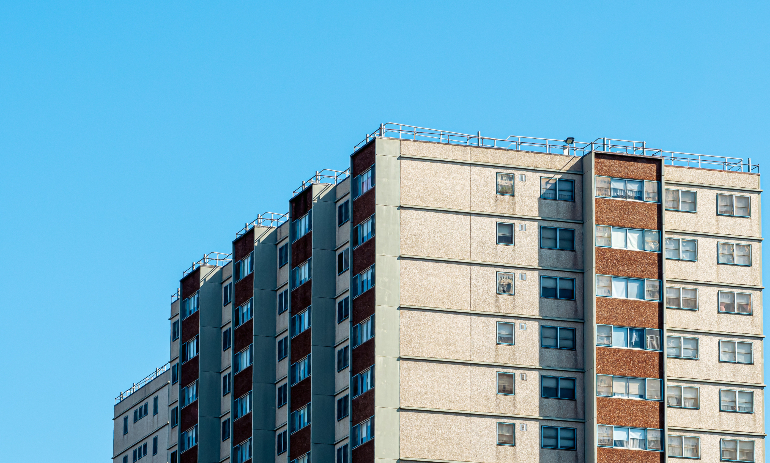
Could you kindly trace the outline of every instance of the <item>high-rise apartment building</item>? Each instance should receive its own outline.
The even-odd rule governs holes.
[[[346,171],[319,171],[292,194],[286,214],[265,213],[237,233],[228,254],[208,254],[185,272],[171,306],[170,371],[157,374],[121,396],[115,410],[115,461],[192,462],[360,463],[415,462],[661,462],[687,458],[705,461],[764,461],[764,447],[760,191],[758,166],[737,158],[687,154],[647,148],[643,142],[603,139],[590,143],[521,137],[499,139],[386,123],[356,147]],[[157,393],[164,414],[151,425],[136,418]],[[163,435],[157,456],[141,449],[154,434]]]

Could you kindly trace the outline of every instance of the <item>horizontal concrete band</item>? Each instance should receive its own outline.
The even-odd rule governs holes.
[[[673,327],[666,327],[667,331],[679,332],[686,333],[690,333],[711,334],[728,336],[735,337],[746,337],[751,338],[762,339],[766,337],[761,334],[740,333],[719,331],[707,330],[695,329],[691,328]]]
[[[116,454],[111,458],[115,459],[121,454],[129,450],[136,445],[142,441],[149,438],[151,436],[165,427],[169,425],[169,422],[166,422],[136,441],[132,444]]]
[[[748,241],[763,242],[763,237],[741,235],[719,234],[710,233],[706,232],[702,232],[687,230],[680,230],[666,229],[665,234],[687,235],[704,236],[712,238],[720,238],[734,240],[743,240]]]
[[[554,317],[522,314],[478,311],[462,309],[440,308],[420,306],[402,305],[397,309],[401,310],[424,311],[429,311],[451,313],[460,313],[465,314],[501,318],[521,318],[569,322],[580,323],[584,323],[583,319],[574,318]]]
[[[404,255],[400,255],[401,259],[428,261],[432,261],[446,263],[450,263],[491,267],[499,267],[517,270],[530,270],[534,271],[539,270],[578,273],[584,273],[583,269],[558,268],[535,266],[516,265],[512,264],[470,260],[454,259],[435,257],[422,256]]]
[[[696,187],[707,189],[730,190],[730,191],[743,192],[762,193],[763,189],[743,188],[733,186],[710,184],[688,182],[674,181],[669,181],[664,179],[666,187],[673,186]]]
[[[449,213],[485,217],[490,217],[510,219],[517,219],[537,221],[547,221],[567,223],[581,224],[585,223],[581,220],[578,220],[550,217],[508,214],[489,211],[482,211],[458,209],[443,208],[419,205],[410,205],[402,204],[399,209]]]
[[[715,380],[694,378],[690,378],[676,377],[667,376],[666,379],[668,381],[672,381],[694,383],[699,383],[719,385],[729,386],[728,387],[737,385],[749,387],[755,387],[764,388],[766,384],[762,383],[736,382],[735,381],[731,382]]]
[[[552,173],[569,174],[579,176],[583,175],[583,171],[569,171],[565,170],[544,168],[509,164],[492,163],[475,161],[469,161],[449,159],[435,158],[421,156],[400,154],[399,160],[404,159],[449,164],[466,165],[473,166],[498,168],[513,169],[530,172],[541,172]],[[516,152],[520,152],[534,154],[543,155],[544,153],[537,152],[521,151],[517,150]]]
[[[438,414],[457,415],[465,415],[486,417],[500,419],[538,420],[541,421],[556,421],[580,423],[585,423],[585,419],[575,418],[549,417],[525,415],[517,415],[493,414],[481,412],[462,410],[438,409],[415,407],[399,407],[398,411],[421,412]]]
[[[528,365],[512,364],[500,363],[480,362],[467,360],[447,359],[433,358],[401,355],[398,360],[406,360],[453,364],[468,365],[474,365],[496,367],[505,367],[532,370],[557,371],[585,373],[585,369],[550,367],[546,366]]]
[[[755,437],[765,439],[763,438],[767,435],[763,433],[755,433],[739,431],[727,430],[704,429],[702,428],[693,428],[677,427],[669,426],[668,429],[669,431],[680,432],[692,432],[712,434],[729,435],[744,436]]]
[[[744,285],[727,283],[712,281],[681,279],[674,279],[666,278],[665,281],[666,284],[670,283],[681,284],[694,284],[710,286],[719,287],[726,287],[744,289],[752,289],[761,291],[765,288],[763,286],[749,285]]]

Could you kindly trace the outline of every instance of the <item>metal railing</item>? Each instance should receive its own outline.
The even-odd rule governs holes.
[[[303,181],[301,186],[293,191],[295,195],[305,189],[308,185],[315,184],[337,184],[350,176],[350,169],[348,169],[341,171],[330,169],[324,169],[320,171],[316,171],[314,175],[307,180]]]
[[[598,138],[591,142],[576,142],[568,143],[564,140],[510,135],[505,138],[484,137],[480,134],[467,134],[390,122],[380,125],[378,129],[366,135],[364,139],[354,147],[354,151],[377,137],[393,138],[482,147],[540,152],[550,154],[581,156],[596,151],[621,153],[660,157],[667,165],[753,173],[759,173],[759,164],[753,164],[750,157],[746,160],[740,158],[671,151],[647,147],[647,142],[606,138]]]
[[[218,252],[209,252],[211,253],[204,254],[203,258],[192,264],[190,268],[189,268],[183,272],[183,277],[187,275],[203,265],[212,265],[218,267],[223,266],[232,261],[231,254],[227,254]]]
[[[288,212],[283,214],[271,212],[264,212],[266,213],[259,214],[256,220],[246,224],[243,228],[236,233],[236,239],[245,234],[250,229],[255,226],[267,227],[272,228],[277,228],[288,220]]]
[[[171,302],[172,304],[180,298],[180,290],[178,287],[175,292],[171,295]]]
[[[167,363],[159,368],[156,368],[154,372],[153,372],[138,382],[133,384],[132,387],[127,390],[122,392],[115,398],[116,402],[116,405],[127,398],[132,394],[159,376],[170,368],[170,363]]]

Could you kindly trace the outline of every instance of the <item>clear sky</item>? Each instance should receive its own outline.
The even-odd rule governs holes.
[[[390,121],[499,137],[514,135],[591,140],[600,136],[647,141],[648,145],[673,150],[752,158],[770,172],[770,156],[766,155],[770,99],[770,3],[757,1],[597,2],[162,2],[3,2],[0,9],[0,254],[5,260],[0,281],[0,410],[0,445],[4,462],[30,461],[31,455],[60,462],[106,462],[112,455],[112,410],[115,395],[168,360],[169,302],[184,269],[208,251],[228,251],[236,231],[262,211],[286,211],[290,192],[319,168],[344,168],[353,146],[382,122]]]

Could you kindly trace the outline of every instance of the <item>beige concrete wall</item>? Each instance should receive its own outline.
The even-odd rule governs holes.
[[[665,181],[674,184],[678,182],[685,183],[694,183],[717,186],[722,186],[743,189],[760,189],[759,175],[746,173],[694,168],[678,167],[665,165]]]
[[[405,411],[400,414],[400,455],[402,459],[421,459],[425,461],[444,461],[485,462],[536,461],[543,461],[563,463],[570,462],[583,463],[583,423],[538,421],[534,420],[497,418],[477,416]],[[549,450],[540,448],[540,424],[573,427],[577,429],[577,451]],[[497,422],[507,422],[516,424],[515,438],[516,446],[497,446]],[[520,430],[521,424],[527,424],[527,431]]]
[[[666,228],[672,230],[683,230],[726,235],[761,237],[761,225],[759,205],[759,193],[728,191],[684,186],[679,187],[672,185],[666,187],[697,192],[697,212],[693,213],[686,212],[666,211]],[[717,194],[736,194],[751,197],[751,217],[747,218],[717,215]]]
[[[698,311],[673,309],[667,309],[667,325],[671,328],[691,329],[700,330],[728,332],[761,335],[763,326],[762,297],[761,291],[705,285],[688,285],[670,284],[670,286],[693,288],[698,288],[699,307]],[[718,313],[718,292],[720,291],[732,291],[752,294],[753,315],[749,316],[745,315]]]
[[[582,318],[582,273],[518,269],[439,262],[402,259],[400,288],[401,296],[401,305],[515,314],[569,318]],[[539,279],[540,275],[576,278],[576,300],[572,301],[540,298],[540,286]],[[496,293],[496,271],[518,274],[515,283],[515,295],[500,295]],[[526,274],[526,280],[521,280],[521,273]]]
[[[697,239],[698,255],[697,262],[666,260],[666,278],[677,280],[692,280],[741,285],[761,286],[761,243],[737,240],[728,240],[681,234],[666,233],[665,238]],[[717,263],[717,243],[722,241],[743,244],[752,244],[752,266],[722,265]]]
[[[731,439],[748,440],[755,442],[755,462],[760,463],[765,461],[764,443],[764,439],[756,437],[746,436],[729,436],[716,434],[685,431],[669,430],[668,436],[691,436],[700,438],[700,459],[695,461],[706,463],[717,463],[721,462],[720,455],[720,440],[723,438]],[[670,457],[666,458],[667,463],[680,463],[683,461],[692,461],[681,458]]]
[[[699,360],[688,360],[673,358],[667,358],[667,369],[666,373],[668,377],[701,379],[734,383],[763,384],[763,353],[761,340],[722,335],[702,334],[677,332],[669,329],[668,335],[678,336],[695,337],[699,338]],[[719,362],[719,348],[718,341],[727,340],[746,342],[753,342],[753,364],[739,364]]]
[[[668,385],[694,386],[700,388],[700,409],[688,409],[667,407],[668,426],[716,430],[724,430],[759,433],[764,433],[764,404],[762,388],[756,387],[713,385],[715,384],[669,381]],[[729,389],[754,392],[754,413],[749,414],[745,413],[720,412],[720,389]]]

